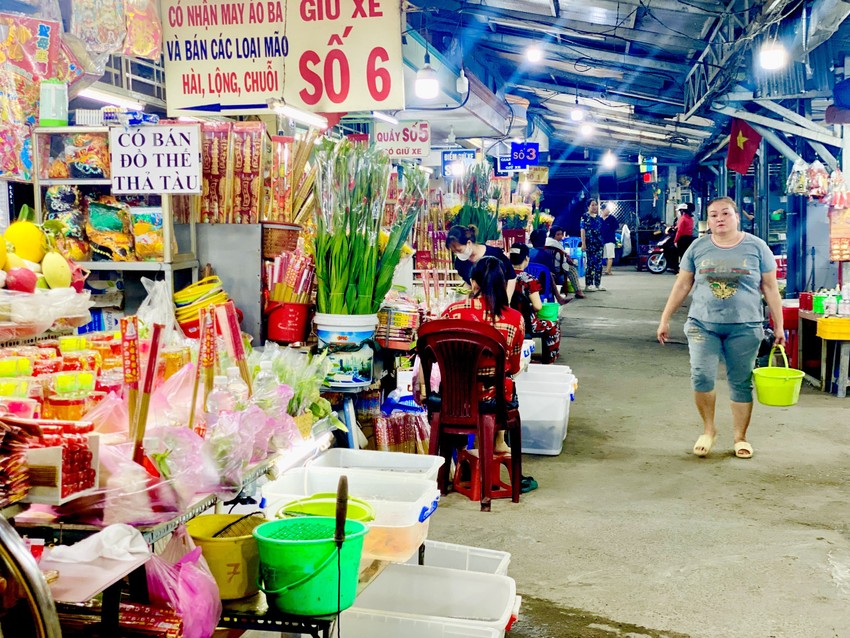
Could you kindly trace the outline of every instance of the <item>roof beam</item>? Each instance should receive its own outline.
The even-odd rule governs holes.
[[[832,131],[825,127],[813,122],[804,116],[797,113],[792,110],[782,106],[771,100],[763,99],[756,99],[755,103],[769,111],[773,112],[788,121],[808,129],[828,135],[832,135]]]
[[[833,135],[827,135],[788,123],[727,106],[713,105],[713,110],[728,116],[738,118],[753,124],[757,124],[805,139],[836,147],[841,147],[842,141],[840,137]]]
[[[609,96],[604,98],[607,102],[614,103],[615,108],[620,102],[623,107],[639,105],[645,106],[647,102],[666,104],[674,107],[681,108],[683,103],[664,98],[658,95],[651,95],[622,91],[602,85],[595,89],[589,89],[581,87],[576,88],[566,85],[525,78],[516,78],[508,77],[505,81],[505,86],[511,88],[526,88],[536,90],[541,90],[568,95],[575,95],[577,90],[579,96],[594,99],[602,99],[603,94]],[[585,79],[584,85],[589,84]]]
[[[713,135],[713,130],[704,128],[697,128],[681,124],[668,118],[655,118],[643,115],[629,114],[622,114],[615,111],[597,110],[594,115],[604,119],[629,124],[636,124],[658,128],[669,133],[679,133],[686,136],[709,137]],[[551,110],[560,105],[571,109],[574,104],[567,101],[568,97],[565,93],[563,102],[555,98],[547,102],[547,107]],[[532,112],[540,112],[545,116],[547,111],[530,108]],[[556,117],[561,113],[555,113]]]

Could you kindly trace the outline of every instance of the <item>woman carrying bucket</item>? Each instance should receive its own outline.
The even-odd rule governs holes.
[[[699,457],[708,456],[717,436],[715,421],[715,382],[720,357],[724,358],[730,390],[733,421],[734,452],[737,458],[750,459],[754,450],[746,438],[752,411],[752,374],[756,356],[763,337],[762,293],[766,299],[775,328],[777,346],[784,346],[785,341],[782,309],[776,277],[776,262],[765,241],[739,230],[740,218],[733,199],[723,197],[711,201],[707,208],[710,234],[695,240],[682,257],[679,273],[662,314],[657,331],[658,341],[663,344],[669,339],[669,320],[693,290],[693,297],[684,329],[689,345],[692,384],[697,408],[703,422],[704,432],[697,440],[692,452]]]

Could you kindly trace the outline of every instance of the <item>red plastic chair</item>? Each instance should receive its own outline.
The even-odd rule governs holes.
[[[491,473],[495,433],[499,430],[510,430],[512,466],[512,502],[519,503],[521,482],[521,430],[518,408],[509,409],[505,396],[505,380],[506,344],[504,336],[492,326],[481,322],[451,319],[441,319],[428,322],[419,329],[417,349],[425,379],[425,387],[429,389],[432,366],[437,363],[442,374],[440,404],[429,404],[431,428],[429,454],[442,456],[447,460],[440,470],[439,485],[442,492],[446,493],[453,450],[463,444],[470,434],[475,434],[478,438],[482,490],[480,503],[482,511],[490,511],[493,479]],[[482,404],[478,370],[493,365],[495,369],[493,380],[496,396],[495,401]]]

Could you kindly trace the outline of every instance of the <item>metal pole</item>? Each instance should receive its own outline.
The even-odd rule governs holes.
[[[769,203],[769,187],[768,176],[769,172],[768,155],[768,146],[763,138],[760,144],[759,162],[757,166],[757,171],[755,177],[756,193],[757,197],[755,199],[756,207],[755,213],[758,226],[758,236],[762,239],[767,242],[769,237],[769,222],[770,218],[768,209]]]

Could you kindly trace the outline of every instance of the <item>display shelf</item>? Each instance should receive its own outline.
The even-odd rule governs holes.
[[[195,259],[187,259],[170,263],[166,262],[130,261],[125,262],[111,261],[91,261],[77,262],[78,265],[86,269],[91,270],[140,271],[141,272],[159,272],[174,271],[188,269],[195,269],[199,267],[199,261]]]
[[[9,519],[13,518],[24,511],[26,508],[26,504],[21,502],[18,502],[1,507],[0,508],[0,515],[4,519]]]
[[[60,126],[58,127],[37,127],[33,130],[35,134],[43,134],[50,135],[54,134],[101,133],[109,133],[109,126]]]
[[[54,179],[40,179],[38,183],[42,186],[66,185],[89,186],[97,186],[101,185],[110,186],[112,182],[110,179]]]
[[[98,492],[98,488],[95,487],[68,495],[59,499],[54,499],[49,497],[35,496],[28,494],[26,498],[26,502],[32,504],[42,504],[56,506],[61,506],[81,498],[91,496]]]

